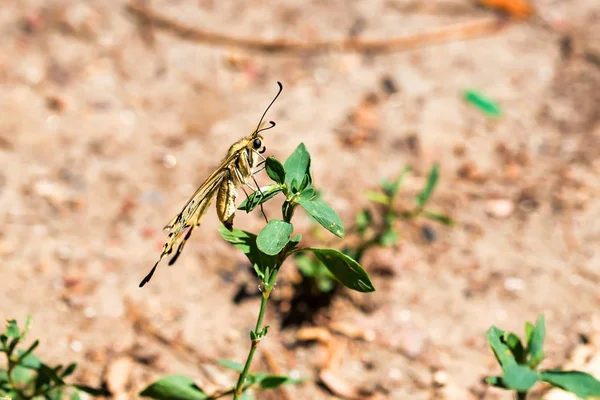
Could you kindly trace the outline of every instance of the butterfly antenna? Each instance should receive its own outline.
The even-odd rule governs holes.
[[[276,126],[275,122],[273,121],[269,121],[270,126],[259,129],[255,131],[255,135],[261,132],[271,129]]]
[[[283,89],[281,82],[277,81],[277,83],[279,87],[279,89],[277,93],[269,105],[264,112],[260,119],[254,134],[258,134],[258,132],[268,129],[269,129],[275,126],[274,122],[270,121],[271,125],[270,127],[262,129],[261,131],[260,127],[262,122],[268,111],[273,104],[276,100],[282,91]]]

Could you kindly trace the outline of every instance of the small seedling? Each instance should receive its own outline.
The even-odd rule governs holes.
[[[366,196],[374,205],[375,216],[370,208],[364,208],[356,215],[354,224],[349,230],[357,235],[359,240],[355,246],[342,248],[341,252],[360,262],[365,252],[374,246],[389,247],[394,245],[400,236],[400,232],[397,228],[398,221],[405,221],[419,217],[423,217],[448,226],[454,225],[452,219],[444,215],[427,210],[425,208],[434,191],[439,179],[439,166],[435,163],[429,172],[425,186],[414,199],[414,208],[407,210],[398,209],[395,203],[403,183],[410,171],[410,167],[406,167],[394,181],[383,180],[378,191],[367,191]],[[329,292],[335,288],[335,282],[328,270],[318,259],[302,254],[296,257],[296,263],[304,276],[315,280],[317,287],[323,292]]]
[[[504,331],[493,326],[487,331],[487,340],[496,358],[502,369],[502,376],[491,376],[484,378],[487,383],[496,387],[514,391],[517,400],[525,400],[530,389],[538,382],[544,382],[572,393],[582,399],[600,398],[600,382],[588,373],[577,371],[564,371],[556,369],[541,370],[537,368],[544,359],[543,343],[545,338],[545,327],[544,316],[541,315],[535,326],[528,322],[525,326],[525,343],[517,335],[511,332]]]
[[[80,399],[80,392],[84,392],[94,396],[106,396],[111,395],[106,390],[82,385],[68,383],[64,380],[72,375],[78,366],[73,362],[65,367],[61,365],[51,367],[44,363],[37,357],[33,353],[39,344],[39,340],[36,340],[24,350],[19,347],[26,337],[29,330],[31,319],[27,316],[23,330],[18,325],[16,320],[8,320],[4,331],[0,336],[0,352],[5,354],[7,360],[5,368],[0,368],[0,400],[5,398],[17,400],[42,399],[60,400],[68,396],[73,400]]]
[[[298,383],[299,381],[288,376],[270,375],[259,372],[249,372],[254,354],[260,343],[267,335],[268,327],[263,322],[267,302],[275,285],[278,272],[287,258],[300,253],[309,253],[315,256],[328,270],[334,278],[347,287],[360,292],[371,292],[375,290],[367,274],[358,262],[342,252],[328,248],[300,247],[301,235],[294,235],[292,219],[298,207],[302,208],[324,228],[339,238],[343,238],[345,231],[341,220],[334,210],[318,196],[313,184],[311,169],[311,158],[304,144],[300,144],[284,164],[273,157],[267,158],[265,165],[267,174],[275,183],[252,193],[237,209],[250,212],[260,205],[280,194],[285,196],[282,206],[282,218],[270,220],[257,235],[236,228],[230,231],[223,227],[219,229],[221,236],[246,255],[261,282],[260,286],[262,298],[255,329],[250,332],[250,350],[244,365],[229,361],[221,361],[222,366],[234,370],[240,374],[236,384],[230,389],[220,393],[207,394],[189,378],[182,376],[165,377],[146,388],[140,395],[157,399],[193,399],[198,400],[215,399],[233,395],[234,400],[242,398],[246,400],[252,399],[251,389],[274,389],[282,385]]]

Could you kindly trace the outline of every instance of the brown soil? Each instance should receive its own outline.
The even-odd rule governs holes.
[[[600,254],[600,80],[600,6],[594,1],[535,1],[537,15],[530,20],[509,22],[501,31],[479,38],[380,54],[329,51],[315,54],[253,51],[216,44],[194,42],[141,22],[125,10],[125,0],[21,0],[0,6],[0,203],[2,207],[0,318],[34,317],[31,336],[41,338],[40,355],[53,363],[80,362],[76,380],[99,385],[106,368],[124,354],[136,362],[120,368],[131,375],[123,397],[132,396],[151,381],[166,374],[187,374],[209,389],[228,388],[236,377],[214,365],[213,359],[244,361],[259,303],[256,278],[248,271],[244,258],[218,237],[216,214],[211,210],[203,227],[195,232],[175,268],[160,267],[152,282],[141,290],[137,285],[156,260],[164,240],[161,229],[220,160],[230,143],[251,131],[281,81],[285,90],[269,115],[278,125],[266,134],[268,153],[283,159],[302,141],[312,153],[315,184],[348,225],[367,202],[362,193],[411,164],[414,171],[404,186],[400,203],[409,205],[434,161],[441,164],[441,182],[428,207],[458,221],[452,229],[421,220],[402,225],[403,235],[394,249],[375,249],[366,255],[363,266],[371,272],[377,293],[362,296],[341,289],[309,322],[281,329],[282,311],[271,306],[265,318],[271,329],[261,345],[254,368],[309,377],[307,382],[261,398],[328,399],[336,384],[364,399],[509,399],[510,394],[487,388],[480,382],[485,375],[499,373],[484,336],[491,324],[522,333],[524,322],[545,313],[548,330],[546,366],[560,366],[583,335],[590,335],[599,304]],[[353,33],[365,38],[390,38],[493,17],[494,12],[466,1],[438,0],[422,5],[418,1],[240,2],[152,0],[154,11],[204,30],[259,40],[282,37],[300,41],[342,39]],[[463,101],[462,94],[466,88],[475,88],[503,105],[504,117],[494,121]],[[282,275],[275,296],[286,299],[298,277],[291,262]],[[307,326],[322,327],[333,339],[307,343],[297,339]],[[235,226],[253,231],[261,228],[261,215],[238,213]],[[314,242],[309,220],[299,213],[296,229]],[[267,205],[267,215],[278,216],[277,201]],[[422,235],[423,226],[434,231],[427,241]],[[372,342],[349,337],[356,330]]]

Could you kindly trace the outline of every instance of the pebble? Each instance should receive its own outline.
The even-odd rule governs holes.
[[[170,154],[165,154],[162,158],[162,163],[165,168],[169,169],[174,168],[177,164],[177,159],[174,155]]]
[[[436,371],[433,375],[433,382],[435,386],[440,387],[441,387],[445,386],[448,382],[448,375],[446,371],[440,370],[441,371]]]
[[[336,395],[342,398],[347,399],[352,399],[357,398],[358,394],[356,389],[348,383],[335,375],[329,370],[322,370],[320,374],[319,373],[319,378],[324,385]]]
[[[495,218],[503,219],[507,218],[512,215],[515,209],[515,205],[511,200],[505,199],[492,199],[488,200],[485,208],[487,214]]]
[[[70,349],[73,351],[77,353],[80,353],[83,349],[83,345],[81,341],[77,340],[72,340],[69,344]]]
[[[505,279],[504,283],[504,287],[507,291],[514,292],[520,291],[524,289],[525,285],[523,280],[519,278],[511,278],[513,277]]]
[[[123,356],[116,359],[110,363],[107,369],[105,380],[108,388],[112,394],[117,394],[125,392],[131,373],[133,366],[132,358]]]
[[[400,369],[396,368],[390,368],[388,372],[388,378],[391,380],[396,381],[400,381],[404,376],[404,375]]]
[[[381,80],[381,84],[386,94],[390,95],[394,94],[398,92],[398,88],[397,85],[393,79],[389,76],[384,76]]]
[[[436,241],[437,237],[437,235],[434,229],[428,225],[426,225],[421,228],[421,232],[423,237],[427,243],[431,243]]]

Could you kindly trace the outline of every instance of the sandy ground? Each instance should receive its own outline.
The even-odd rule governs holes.
[[[509,399],[509,394],[485,388],[480,379],[497,371],[484,334],[491,324],[522,333],[524,322],[545,313],[548,329],[546,366],[559,366],[584,335],[593,334],[599,303],[600,167],[600,6],[593,1],[536,1],[537,18],[512,24],[494,35],[378,55],[331,52],[313,55],[269,53],[190,42],[160,29],[142,28],[120,0],[0,1],[0,207],[3,226],[0,236],[0,318],[34,316],[32,336],[41,338],[40,355],[53,362],[80,361],[78,380],[97,385],[116,356],[133,358],[125,399],[161,375],[184,373],[213,388],[227,387],[235,377],[211,363],[216,357],[244,361],[248,347],[247,332],[254,324],[260,300],[255,296],[233,303],[241,287],[255,295],[257,280],[247,271],[245,260],[218,237],[216,216],[211,210],[202,229],[195,233],[175,268],[160,268],[150,285],[139,290],[138,283],[156,260],[163,242],[162,227],[217,164],[230,143],[251,131],[282,80],[284,92],[268,116],[279,124],[266,134],[268,152],[283,160],[302,141],[312,153],[315,183],[347,224],[367,202],[362,193],[409,164],[416,171],[408,178],[400,202],[409,205],[434,160],[441,164],[441,181],[429,208],[449,214],[458,224],[451,229],[420,220],[402,225],[404,234],[393,249],[377,249],[367,254],[364,265],[372,274],[377,293],[362,296],[342,291],[305,326],[355,325],[376,338],[371,343],[335,334],[333,344],[301,343],[296,338],[298,325],[280,329],[281,313],[270,307],[266,317],[271,328],[254,368],[309,377],[309,381],[271,398],[325,399],[334,397],[316,378],[326,362],[330,379],[361,393],[357,398],[404,399]],[[162,14],[210,31],[250,38],[339,39],[362,27],[361,37],[383,38],[404,35],[494,16],[493,12],[466,1],[419,2],[384,0],[310,2],[153,0],[150,5]],[[462,100],[462,91],[472,87],[499,102],[505,111],[502,120],[491,120]],[[238,214],[235,225],[251,231],[261,228],[261,216]],[[285,297],[297,277],[290,262],[275,296]],[[296,228],[311,240],[309,220],[300,214]],[[420,232],[425,225],[436,232],[433,242],[426,241]],[[386,93],[381,80],[393,80],[398,92]],[[361,106],[368,97],[379,99],[367,111]],[[269,204],[268,215],[278,215],[278,204]]]

